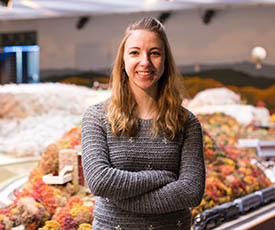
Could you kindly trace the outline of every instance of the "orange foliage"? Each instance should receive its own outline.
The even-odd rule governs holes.
[[[73,76],[64,79],[59,82],[63,83],[79,85],[88,86],[92,86],[93,84],[93,82],[97,81],[101,83],[108,83],[110,79],[107,77],[101,76],[95,77],[91,76],[91,78],[86,78],[77,76]]]
[[[64,79],[59,82],[71,84],[82,85],[88,85],[92,82],[90,81],[92,80],[83,78],[75,77],[71,77]]]
[[[270,86],[270,87],[265,89],[261,89],[249,86],[244,87],[240,87],[231,85],[226,85],[222,84],[222,83],[210,78],[204,79],[197,77],[188,77],[184,76],[180,81],[181,84],[184,84],[186,90],[188,91],[183,94],[188,95],[192,98],[199,92],[208,88],[215,88],[226,87],[238,94],[240,94],[243,101],[249,104],[256,105],[258,101],[263,101],[266,103],[266,107],[271,110],[275,110],[275,85]]]
[[[200,91],[204,90],[208,88],[217,88],[225,86],[221,83],[212,79],[202,79],[198,77],[184,77],[180,80],[180,84],[183,84],[186,90],[187,90],[187,94],[192,98]]]

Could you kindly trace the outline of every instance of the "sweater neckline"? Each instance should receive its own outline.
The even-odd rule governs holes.
[[[148,119],[138,118],[138,121],[143,124],[151,124],[153,119]]]

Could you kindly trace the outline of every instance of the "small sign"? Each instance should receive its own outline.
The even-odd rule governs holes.
[[[33,45],[37,45],[37,32],[35,31],[27,31],[29,32],[24,32],[6,33],[0,33],[0,47],[11,46],[22,46]]]
[[[240,138],[242,139],[238,139],[238,146],[241,147],[255,147],[255,149],[258,145],[259,141],[259,139],[254,139],[244,138]]]
[[[263,141],[260,141],[257,147],[257,152],[258,156],[263,157],[275,157],[275,140],[267,140]]]

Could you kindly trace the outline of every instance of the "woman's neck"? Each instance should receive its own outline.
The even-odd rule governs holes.
[[[151,119],[153,118],[156,107],[156,97],[155,95],[151,95],[147,93],[144,91],[140,92],[135,92],[134,94],[138,107],[137,105],[137,109],[138,117],[142,119]]]

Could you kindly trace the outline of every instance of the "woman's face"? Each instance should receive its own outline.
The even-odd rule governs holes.
[[[125,67],[126,72],[129,78],[129,82],[131,89],[135,92],[141,89],[149,93],[156,95],[158,82],[164,71],[165,55],[165,50],[163,42],[159,38],[157,34],[153,32],[146,30],[133,30],[130,35],[126,41],[124,49],[124,54],[123,56]]]

